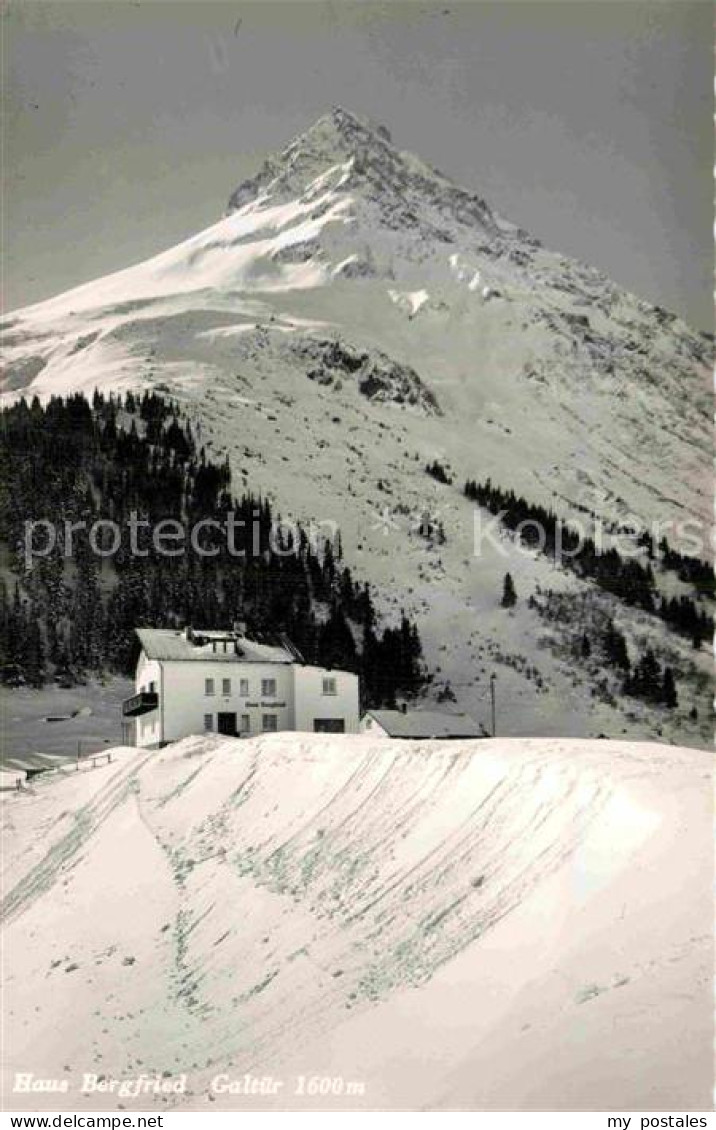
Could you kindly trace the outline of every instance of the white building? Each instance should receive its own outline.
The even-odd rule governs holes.
[[[460,713],[451,713],[423,710],[376,709],[368,711],[361,720],[360,731],[373,736],[417,740],[426,739],[439,739],[446,740],[479,738],[485,735],[468,714]]]
[[[244,737],[281,730],[345,733],[358,732],[359,717],[358,676],[350,672],[306,665],[297,650],[284,635],[277,644],[248,639],[241,631],[207,631],[146,628],[136,630],[141,646],[135,677],[136,694],[122,704],[124,744],[153,748],[195,733],[213,732]]]

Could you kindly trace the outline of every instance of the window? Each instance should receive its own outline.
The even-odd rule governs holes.
[[[270,732],[277,731],[277,725],[278,719],[276,714],[264,714],[262,717],[262,730],[265,732]]]
[[[345,720],[342,718],[314,718],[314,732],[321,733],[345,733]]]
[[[250,733],[251,729],[250,722],[250,716],[247,714],[242,714],[240,724],[240,733]]]
[[[204,729],[207,733],[213,731],[213,714],[204,714]]]
[[[224,678],[222,681],[222,696],[231,696],[231,680],[228,678]]]
[[[323,695],[328,695],[335,696],[337,693],[337,683],[335,677],[324,677],[322,681],[322,691]]]
[[[276,689],[276,679],[263,679],[261,685],[261,691],[262,697],[275,697],[277,692]]]
[[[213,696],[215,693],[215,686],[213,678],[206,678],[205,681],[205,696]]]
[[[248,697],[250,692],[249,689],[249,680],[246,678],[241,678],[239,684],[239,692],[240,696],[244,697]]]

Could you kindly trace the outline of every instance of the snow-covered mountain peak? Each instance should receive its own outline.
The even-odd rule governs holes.
[[[320,118],[307,130],[293,139],[280,153],[268,157],[256,175],[238,186],[230,198],[227,210],[229,214],[264,194],[270,195],[272,199],[285,199],[299,194],[334,167],[344,165],[347,161],[363,163],[367,159],[371,165],[390,162],[393,150],[389,132],[383,127],[350,113],[339,107],[335,107]]]
[[[308,144],[316,146],[324,146],[329,150],[342,151],[346,148],[353,151],[357,148],[375,148],[378,152],[393,147],[391,134],[385,126],[366,117],[352,113],[339,106],[334,106],[328,114],[323,115],[303,134],[296,138],[292,145],[300,146]]]
[[[461,188],[413,154],[397,150],[386,127],[354,114],[337,106],[294,140],[278,155],[269,157],[256,175],[239,185],[228,201],[228,215],[263,198],[282,203],[310,191],[316,181],[323,182],[334,169],[342,173],[338,186],[377,209],[381,223],[391,229],[419,230],[426,235],[450,244],[455,237],[450,224],[476,226],[492,235],[505,235],[512,228],[499,223],[486,202],[475,193]]]

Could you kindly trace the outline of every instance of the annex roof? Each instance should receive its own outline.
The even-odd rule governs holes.
[[[477,724],[466,713],[454,714],[432,711],[417,710],[404,712],[400,710],[379,709],[366,712],[392,737],[401,738],[452,738],[456,737],[473,738],[482,736]]]

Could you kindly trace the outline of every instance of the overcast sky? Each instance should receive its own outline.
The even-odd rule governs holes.
[[[621,284],[709,329],[712,315],[712,71],[710,3],[614,0],[454,0],[375,3],[258,0],[248,3],[177,0],[8,1],[4,16],[5,91],[4,306],[10,310],[142,259],[208,225],[222,214],[231,191],[264,159],[336,103],[387,124],[397,145],[414,151],[555,248],[599,266]]]

